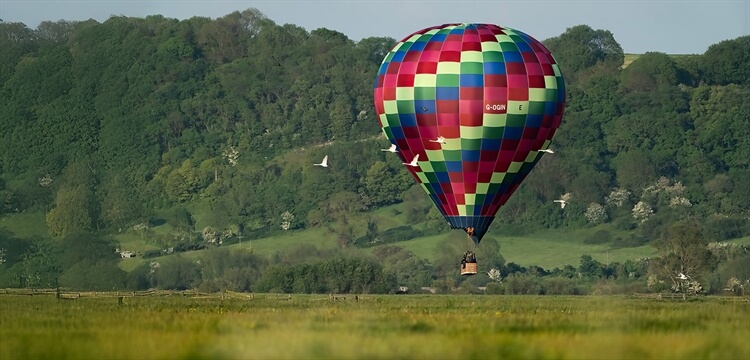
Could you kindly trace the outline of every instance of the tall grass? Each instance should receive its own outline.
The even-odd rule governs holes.
[[[29,213],[14,213],[0,216],[0,229],[4,229],[13,233],[18,237],[23,238],[27,238],[35,236],[48,236],[48,230],[46,225],[45,214],[44,212],[31,212]]]
[[[707,298],[694,301],[664,301],[611,297],[462,296],[417,295],[401,296],[362,296],[359,301],[329,302],[326,296],[295,295],[293,299],[281,301],[274,295],[257,295],[254,300],[228,300],[179,297],[157,298],[126,298],[122,306],[114,299],[82,299],[57,301],[51,296],[20,297],[0,296],[0,313],[2,317],[0,358],[202,359],[336,359],[340,358],[397,359],[486,359],[490,358],[549,359],[592,358],[623,359],[749,358],[750,354],[750,328],[746,325],[750,314],[750,303]]]

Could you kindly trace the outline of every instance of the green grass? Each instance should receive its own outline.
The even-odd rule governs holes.
[[[454,234],[446,233],[448,234],[443,234],[417,238],[408,241],[395,243],[391,244],[404,248],[413,252],[418,256],[428,259],[433,260],[437,259],[439,257],[438,244],[446,238],[455,238]],[[455,234],[461,237],[465,237],[462,232],[455,230]],[[457,257],[461,256],[457,253]]]
[[[548,229],[521,236],[500,236],[502,229],[500,224],[494,224],[486,236],[496,238],[500,244],[500,252],[507,262],[514,262],[524,266],[537,265],[547,269],[569,265],[578,266],[582,255],[590,255],[595,259],[603,263],[620,262],[641,257],[651,257],[656,255],[655,249],[649,245],[631,248],[613,249],[609,243],[594,245],[582,242],[599,230],[608,230],[614,238],[626,234],[613,229],[611,224],[591,228],[575,229]],[[261,255],[268,256],[276,252],[284,252],[305,244],[311,244],[321,248],[337,247],[335,236],[326,230],[319,228],[278,233],[270,237],[229,245],[230,248],[249,248]],[[381,231],[404,225],[403,205],[401,204],[354,215],[349,220],[354,228],[355,236],[362,236],[365,232],[368,217],[374,219],[378,224]],[[168,223],[151,228],[144,238],[131,227],[113,235],[123,250],[131,250],[140,253],[161,248],[154,239],[160,236],[168,236],[172,230]],[[434,261],[440,256],[438,244],[447,237],[463,242],[464,236],[460,230],[448,230],[440,234],[417,238],[392,244],[412,251],[419,256]],[[0,218],[0,226],[15,233],[20,237],[27,237],[33,235],[46,235],[43,213],[16,214]],[[202,204],[192,204],[190,208],[198,222],[195,228],[199,230],[208,223],[206,218],[210,216],[208,208]],[[138,258],[123,259],[119,265],[123,270],[130,271],[148,259]],[[750,244],[750,236],[729,241],[741,244]],[[203,252],[198,251],[182,254],[191,258],[199,256]],[[368,248],[364,251],[371,252],[373,248]],[[162,213],[156,217],[164,217]]]
[[[746,237],[739,238],[726,241],[729,243],[731,243],[739,245],[750,245],[750,236],[746,236]]]
[[[526,236],[512,237],[497,237],[501,246],[500,251],[507,261],[526,266],[533,265],[539,265],[546,269],[561,268],[567,264],[578,266],[582,255],[590,255],[596,260],[605,264],[613,262],[623,262],[629,259],[635,260],[640,257],[650,257],[656,255],[656,251],[650,244],[638,247],[613,249],[611,243],[601,244],[587,244],[583,242],[586,237],[594,233],[597,229],[577,229],[575,230],[542,230]]]
[[[620,66],[624,69],[628,66],[639,57],[640,57],[640,54],[624,54],[624,61],[622,66]]]
[[[48,236],[48,230],[46,225],[45,214],[42,212],[34,212],[30,213],[14,213],[0,217],[0,228],[14,233],[18,237],[23,238],[27,238],[35,236]]]
[[[750,359],[750,328],[746,326],[750,313],[748,303],[732,299],[706,298],[690,301],[659,301],[610,296],[590,297],[449,295],[361,296],[359,301],[329,302],[326,295],[293,295],[292,299],[282,301],[275,295],[258,295],[252,300],[223,300],[215,298],[165,297],[126,298],[121,306],[115,298],[87,298],[57,301],[53,296],[19,296],[1,295],[0,302],[3,324],[0,328],[0,358],[87,359],[290,359],[472,359],[505,358],[528,359]]]
[[[631,63],[639,58],[642,54],[624,54],[624,61],[620,68],[624,69],[627,68]],[[681,59],[686,58],[693,56],[698,56],[695,54],[668,54],[670,57],[677,61]]]

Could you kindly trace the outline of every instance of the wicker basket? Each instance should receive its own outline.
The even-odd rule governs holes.
[[[476,262],[472,262],[474,263],[468,263],[462,264],[461,271],[461,275],[473,275],[477,274],[477,271],[478,267]]]

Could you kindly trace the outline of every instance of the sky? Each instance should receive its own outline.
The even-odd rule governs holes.
[[[568,28],[583,24],[593,28],[611,31],[625,52],[638,54],[655,51],[671,54],[702,54],[712,44],[750,34],[750,0],[470,0],[263,0],[255,1],[221,0],[0,0],[0,19],[6,22],[21,22],[34,29],[42,21],[94,19],[102,23],[112,15],[139,17],[157,14],[182,20],[196,16],[218,18],[235,11],[255,8],[279,25],[288,23],[300,26],[309,31],[319,28],[326,28],[341,32],[356,41],[370,36],[386,36],[399,40],[422,28],[447,23],[491,23],[520,30],[540,40],[561,35]]]

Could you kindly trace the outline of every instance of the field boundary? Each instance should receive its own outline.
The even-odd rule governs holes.
[[[60,299],[99,298],[123,298],[146,297],[163,297],[178,296],[196,298],[219,298],[224,299],[228,298],[237,299],[251,300],[255,298],[254,293],[243,293],[228,291],[213,293],[202,292],[195,290],[155,290],[133,291],[77,291],[66,289],[46,289],[24,288],[4,288],[0,290],[0,295],[27,296],[55,296]]]
[[[735,302],[750,302],[750,296],[733,296],[711,295],[684,294],[680,293],[634,293],[626,296],[628,298],[632,298],[644,300],[671,300],[690,301],[694,301],[706,298],[717,299],[724,301]]]
[[[78,291],[59,288],[61,289],[47,288],[43,289],[35,288],[0,288],[0,296],[55,296],[59,299],[66,300],[71,300],[85,298],[117,298],[120,303],[124,298],[167,297],[187,297],[195,299],[219,299],[248,300],[263,299],[281,301],[292,301],[292,294],[278,294],[274,293],[264,294],[246,293],[227,290],[220,292],[213,293],[203,292],[196,290],[153,290],[131,291]],[[333,302],[357,302],[368,297],[358,294],[327,294],[302,294],[305,295],[317,295],[321,296],[310,300],[327,300]]]

